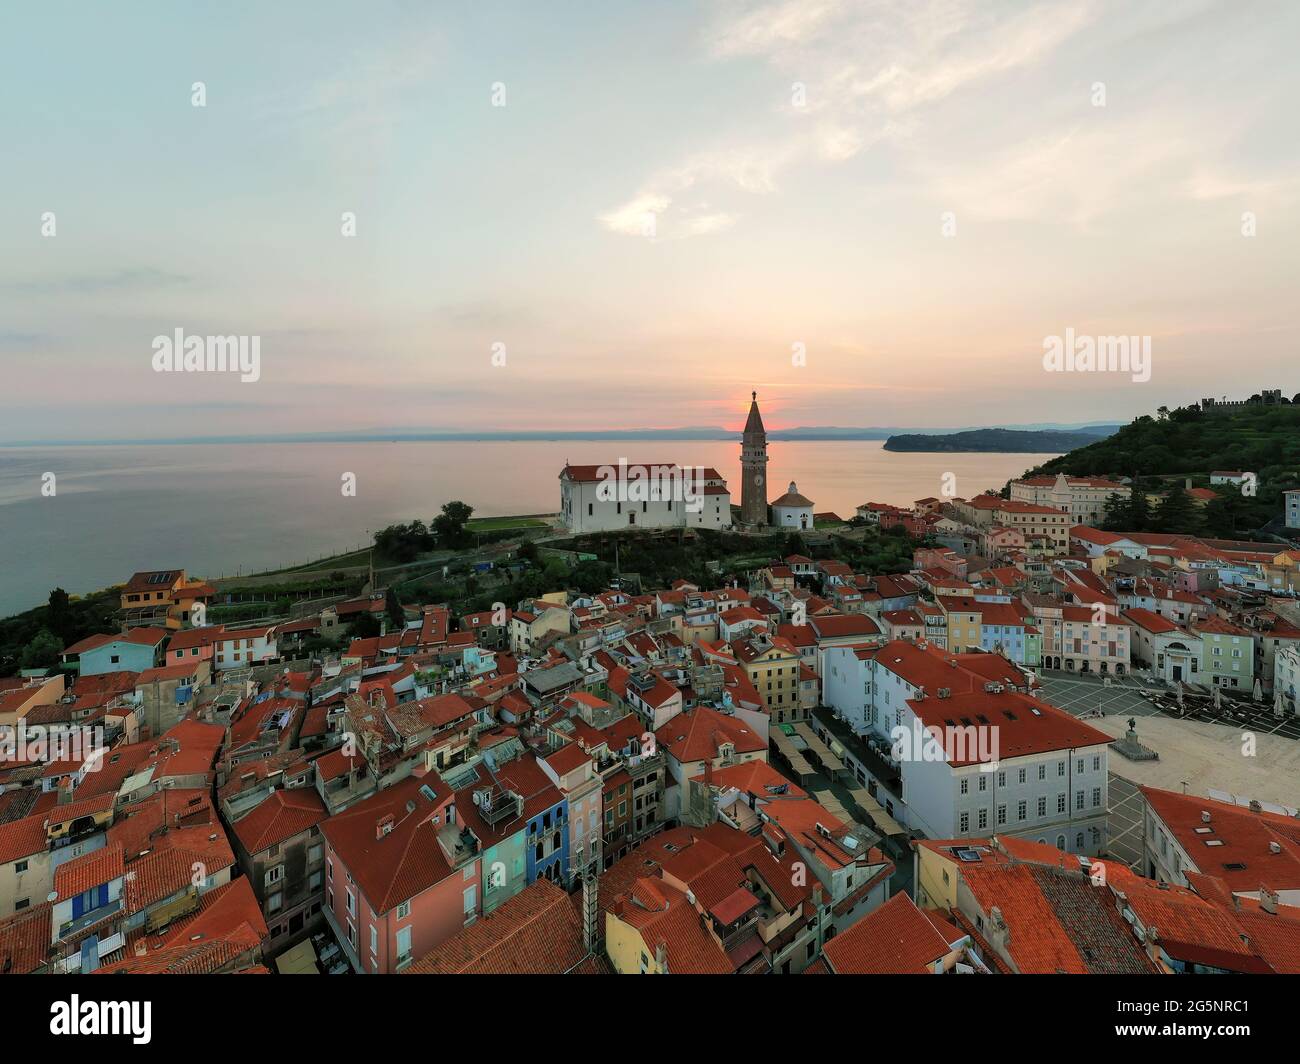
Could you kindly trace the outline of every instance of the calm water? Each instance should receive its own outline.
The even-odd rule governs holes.
[[[38,448],[0,448],[0,617],[42,603],[54,585],[79,594],[123,581],[135,570],[176,567],[210,578],[295,564],[364,544],[370,530],[418,517],[429,520],[446,500],[462,499],[482,517],[554,512],[559,508],[558,475],[566,460],[584,464],[618,462],[699,464],[717,468],[728,480],[739,502],[739,444],[725,441],[299,443]],[[940,495],[943,473],[955,473],[957,494],[968,495],[996,487],[1051,456],[1024,454],[913,454],[885,452],[880,441],[772,443],[769,447],[769,498],[783,493],[790,479],[822,510],[848,517],[867,500],[906,504],[920,497]],[[357,497],[343,498],[339,486],[344,472],[357,474]],[[41,496],[42,474],[56,473],[56,496]]]

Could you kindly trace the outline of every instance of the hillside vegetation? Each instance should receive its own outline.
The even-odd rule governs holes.
[[[1144,489],[1160,494],[1190,478],[1195,486],[1207,486],[1211,471],[1247,471],[1257,474],[1256,494],[1247,496],[1231,486],[1216,487],[1222,497],[1191,518],[1192,526],[1183,530],[1211,535],[1244,537],[1268,530],[1280,532],[1284,490],[1300,488],[1300,403],[1279,406],[1247,408],[1229,414],[1207,415],[1195,407],[1160,410],[1156,416],[1141,416],[1109,437],[1071,451],[1041,465],[1029,473],[1051,474],[1125,476],[1135,478]]]

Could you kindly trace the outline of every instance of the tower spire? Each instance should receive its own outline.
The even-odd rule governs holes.
[[[754,389],[751,393],[751,406],[743,433],[741,458],[742,478],[741,520],[743,524],[753,527],[768,525],[768,510],[765,481],[765,468],[768,460],[766,435]]]

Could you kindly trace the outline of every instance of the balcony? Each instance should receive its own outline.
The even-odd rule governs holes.
[[[111,900],[106,904],[60,926],[58,938],[65,939],[76,936],[82,931],[99,923],[104,920],[108,919],[120,911],[122,907],[121,898]]]

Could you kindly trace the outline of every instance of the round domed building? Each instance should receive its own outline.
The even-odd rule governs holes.
[[[807,530],[814,527],[813,501],[798,493],[796,482],[791,481],[787,493],[770,503],[772,523],[776,527]]]

